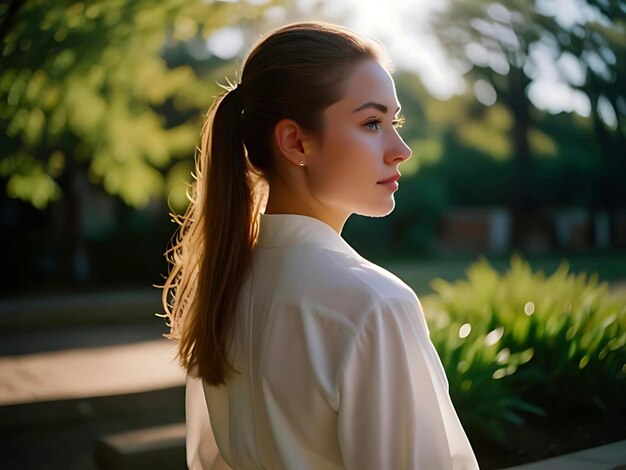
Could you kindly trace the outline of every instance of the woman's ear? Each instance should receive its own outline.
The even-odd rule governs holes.
[[[274,130],[274,138],[276,146],[280,156],[287,158],[293,164],[299,166],[304,166],[310,153],[311,145],[311,137],[302,128],[298,123],[291,119],[283,119],[276,124]]]

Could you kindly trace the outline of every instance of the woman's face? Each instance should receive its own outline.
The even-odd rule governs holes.
[[[317,201],[330,211],[339,214],[358,214],[377,217],[389,214],[394,208],[394,193],[397,189],[397,183],[382,183],[399,177],[398,166],[411,157],[411,151],[399,135],[396,128],[399,106],[393,80],[388,72],[375,60],[368,60],[356,65],[346,82],[344,98],[324,110],[325,126],[324,134],[307,163],[307,177],[310,191]]]

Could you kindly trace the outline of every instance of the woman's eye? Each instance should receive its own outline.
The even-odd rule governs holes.
[[[371,130],[377,130],[379,129],[382,122],[380,119],[376,119],[378,120],[373,120],[365,124],[366,127]],[[392,124],[394,128],[401,128],[405,122],[405,118],[404,116],[400,116],[392,121]]]

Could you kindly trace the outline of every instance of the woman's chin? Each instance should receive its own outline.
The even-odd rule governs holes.
[[[365,207],[360,211],[356,212],[360,215],[370,217],[384,217],[390,214],[394,210],[395,206],[395,200],[393,194],[388,200],[383,203],[378,203],[378,204]]]

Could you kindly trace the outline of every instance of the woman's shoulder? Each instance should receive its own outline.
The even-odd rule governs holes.
[[[391,272],[359,255],[350,254],[334,251],[326,251],[312,250],[305,254],[298,264],[300,273],[305,281],[305,287],[308,292],[316,292],[318,300],[323,303],[332,303],[337,299],[350,299],[350,304],[355,306],[359,311],[364,312],[387,300],[402,299],[415,304],[416,296],[413,290],[403,281]]]
[[[372,291],[379,302],[388,299],[413,299],[416,295],[410,286],[409,286],[395,274],[375,263],[364,258],[360,258],[357,269],[349,269],[349,272],[359,280],[365,284],[366,288]]]

